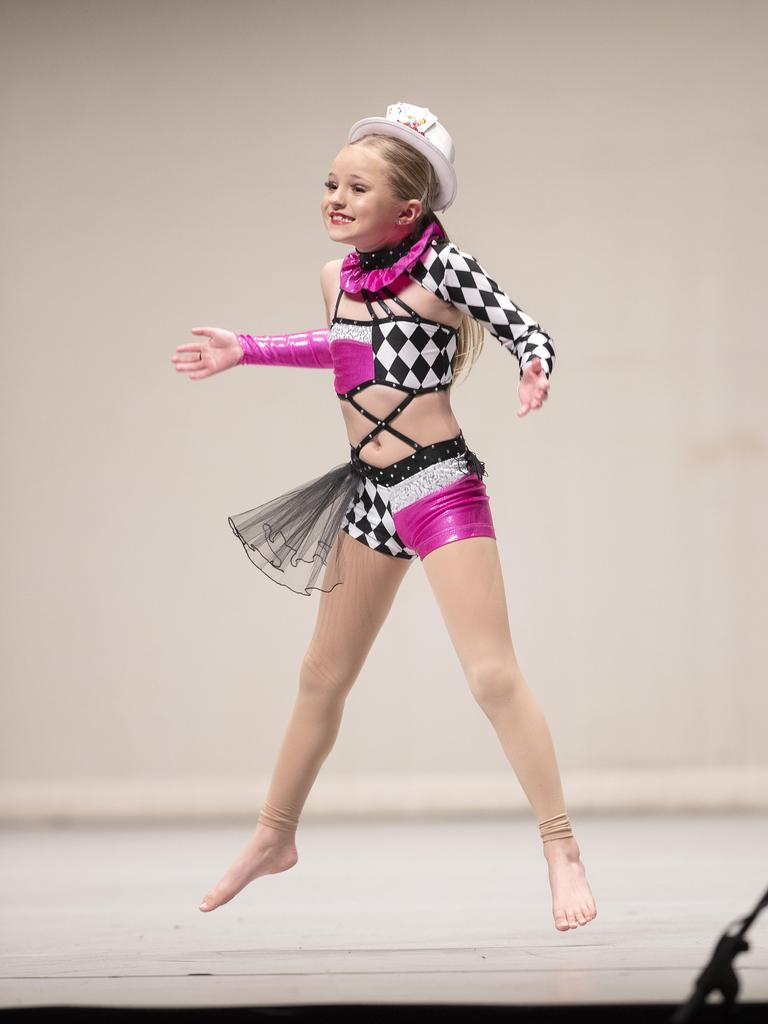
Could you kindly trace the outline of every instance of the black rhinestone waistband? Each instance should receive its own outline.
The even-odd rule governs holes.
[[[384,467],[377,467],[365,462],[355,455],[354,448],[350,446],[350,461],[353,471],[370,479],[375,483],[390,486],[400,482],[426,467],[451,457],[469,452],[462,431],[456,437],[424,446],[404,458]],[[470,459],[470,465],[476,465],[474,459]]]

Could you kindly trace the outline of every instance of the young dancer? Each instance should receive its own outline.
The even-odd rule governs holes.
[[[192,329],[199,341],[178,346],[172,361],[194,381],[237,365],[278,365],[332,370],[350,444],[350,459],[278,498],[227,519],[251,561],[273,580],[307,597],[312,589],[321,591],[317,622],[301,665],[297,696],[255,830],[241,854],[199,905],[206,912],[227,902],[257,876],[287,870],[297,862],[295,835],[304,803],[338,733],[344,704],[412,561],[420,558],[471,690],[489,720],[537,818],[551,888],[554,925],[561,932],[592,921],[597,912],[567,812],[550,731],[517,662],[511,638],[503,580],[482,463],[466,443],[450,404],[450,386],[481,351],[482,327],[488,329],[519,363],[519,417],[544,406],[555,356],[551,337],[504,293],[477,260],[450,241],[436,212],[445,210],[456,197],[453,140],[437,117],[427,109],[397,102],[381,117],[368,117],[354,124],[324,183],[320,209],[330,238],[354,249],[324,266],[320,274],[328,327],[287,335],[255,336],[206,327]]]

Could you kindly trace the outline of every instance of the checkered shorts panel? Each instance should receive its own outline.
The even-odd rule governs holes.
[[[433,238],[418,261],[409,272],[410,276],[425,288],[470,315],[496,336],[503,347],[516,357],[520,366],[520,377],[525,366],[536,357],[540,358],[545,374],[549,377],[554,366],[555,354],[552,338],[536,321],[521,310],[488,274],[481,264],[472,256],[443,238]]]
[[[416,557],[416,551],[404,544],[396,530],[388,497],[388,489],[363,476],[359,482],[358,489],[347,510],[341,528],[352,537],[366,544],[374,550],[396,557],[410,559]]]

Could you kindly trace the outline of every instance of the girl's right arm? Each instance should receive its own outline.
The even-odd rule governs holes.
[[[299,333],[273,336],[253,336],[249,334],[238,334],[237,339],[242,351],[241,364],[294,366],[329,369],[333,367],[329,338],[329,328],[322,328]],[[321,284],[326,314],[326,320],[330,323],[328,296],[330,287],[338,283],[340,261],[336,260],[328,263],[321,269]]]
[[[242,352],[239,363],[245,365],[274,365],[319,368],[333,368],[327,328],[298,333],[272,336],[253,336],[249,334],[238,334],[237,339]]]
[[[178,346],[172,359],[179,371],[188,371],[190,379],[204,378],[237,365],[264,365],[318,368],[333,368],[328,328],[316,329],[298,333],[269,336],[255,336],[248,334],[237,334],[220,328],[198,327],[190,332],[201,337],[201,341]],[[328,272],[338,274],[338,260],[325,266],[320,274],[326,312],[326,320],[330,321],[326,291]]]

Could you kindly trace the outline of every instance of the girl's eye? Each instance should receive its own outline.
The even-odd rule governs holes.
[[[328,189],[333,189],[336,187],[334,182],[331,182],[327,180],[324,182],[324,186]],[[353,187],[357,191],[365,192],[367,190],[362,186],[358,185]]]

